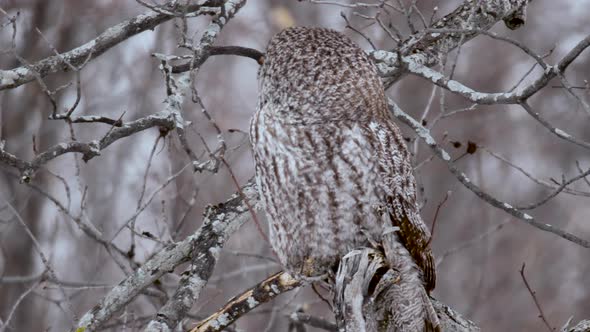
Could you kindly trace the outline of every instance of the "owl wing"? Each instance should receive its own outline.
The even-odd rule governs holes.
[[[417,207],[413,206],[407,206],[410,204],[403,202],[393,203],[396,198],[388,196],[388,207],[397,209],[401,207],[401,211],[390,212],[390,217],[394,226],[399,227],[398,235],[400,240],[404,246],[410,253],[414,261],[422,270],[425,287],[428,293],[435,288],[436,280],[436,274],[434,258],[430,245],[430,240],[431,236],[429,232],[417,211]]]
[[[379,142],[373,147],[376,151],[381,182],[387,208],[393,226],[399,227],[398,236],[399,240],[410,253],[417,266],[421,269],[425,287],[428,292],[434,289],[436,277],[434,258],[430,246],[430,232],[420,216],[416,200],[416,185],[409,153],[399,129],[391,119],[387,118],[380,121],[374,121],[369,124],[369,129],[374,141]]]

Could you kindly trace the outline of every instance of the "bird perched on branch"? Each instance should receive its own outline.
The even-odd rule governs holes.
[[[435,264],[429,244],[430,234],[420,216],[416,200],[416,187],[410,156],[401,134],[389,112],[383,86],[374,65],[360,48],[341,33],[329,29],[296,27],[284,30],[272,38],[267,48],[263,64],[258,72],[259,90],[257,110],[251,122],[250,133],[256,166],[256,178],[262,201],[269,219],[270,242],[282,265],[293,275],[302,279],[313,279],[330,273],[348,252],[358,247],[379,245],[383,238],[394,251],[387,258],[391,268],[399,272],[400,278],[396,285],[396,300],[392,307],[396,332],[439,330],[438,321],[427,294],[435,287]],[[396,236],[383,236],[392,232]]]

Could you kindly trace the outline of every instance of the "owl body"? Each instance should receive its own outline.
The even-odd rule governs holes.
[[[432,311],[423,301],[428,301],[426,290],[434,288],[434,264],[428,243],[430,235],[419,214],[416,204],[415,182],[409,154],[399,130],[392,120],[388,110],[383,86],[372,63],[361,49],[340,33],[327,29],[298,27],[285,30],[271,39],[258,76],[260,89],[257,110],[251,121],[250,133],[256,165],[256,180],[269,221],[270,242],[282,265],[297,278],[312,278],[324,275],[333,269],[344,255],[357,247],[378,245],[384,239],[388,242],[390,266],[401,273],[400,289],[399,331],[425,330],[426,322],[437,318],[427,317]]]
[[[368,184],[375,183],[375,173],[362,171],[373,159],[369,149],[362,149],[366,143],[360,127],[353,124],[343,132],[342,124],[318,124],[311,127],[291,126],[286,130],[273,125],[264,113],[257,116],[259,135],[259,142],[266,147],[258,152],[259,159],[269,161],[257,167],[257,180],[269,218],[270,241],[282,264],[293,274],[308,277],[316,277],[327,273],[343,255],[356,247],[368,245],[367,233],[376,238],[380,235],[380,220],[374,209],[377,187]],[[306,141],[304,146],[292,143]],[[306,136],[310,128],[315,133]],[[335,138],[327,143],[326,138]]]

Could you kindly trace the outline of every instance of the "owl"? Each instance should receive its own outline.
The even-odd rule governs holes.
[[[410,156],[400,131],[393,121],[387,105],[384,89],[375,67],[363,50],[341,33],[329,29],[295,27],[284,30],[272,38],[266,50],[264,61],[258,72],[259,91],[257,109],[250,123],[250,136],[256,168],[256,179],[263,206],[268,216],[270,243],[284,268],[297,278],[314,280],[333,273],[341,258],[355,248],[371,246],[378,247],[386,240],[389,251],[388,264],[401,275],[396,286],[396,303],[392,304],[397,332],[438,330],[438,321],[427,294],[435,287],[435,266],[429,243],[430,233],[419,214],[416,198],[416,187]]]

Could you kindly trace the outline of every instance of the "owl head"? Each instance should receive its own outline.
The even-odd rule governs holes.
[[[308,124],[347,120],[359,121],[386,110],[384,89],[375,67],[363,50],[342,33],[330,29],[320,28],[294,27],[284,30],[273,37],[266,50],[265,60],[258,73],[259,91],[258,107],[282,122],[294,124]]]

